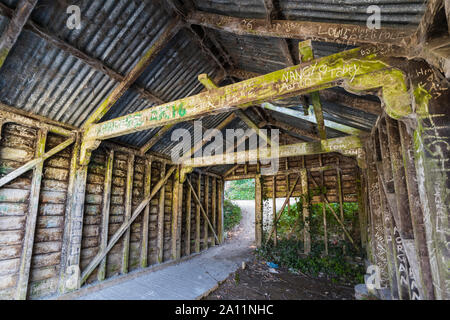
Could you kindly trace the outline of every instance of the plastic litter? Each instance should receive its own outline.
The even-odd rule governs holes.
[[[267,262],[266,264],[271,268],[276,269],[280,267],[276,264],[272,262]]]

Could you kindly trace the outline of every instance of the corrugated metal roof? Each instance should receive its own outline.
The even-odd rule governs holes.
[[[24,29],[0,71],[0,102],[79,127],[107,96],[118,83],[107,75],[92,68],[70,54],[55,47],[32,32]],[[68,2],[63,1],[41,0],[30,17],[35,23],[92,57],[96,58],[119,74],[126,75],[173,19],[156,0],[138,0],[72,1],[80,6],[82,14],[81,29],[70,30],[66,26]],[[135,84],[146,89],[164,101],[171,101],[198,93],[203,89],[196,76],[204,72],[215,78],[220,69],[216,63],[193,38],[192,32],[183,29],[173,37],[137,80]],[[415,25],[423,14],[425,0],[374,0],[369,2],[362,0],[338,0],[296,1],[279,0],[278,5],[278,18],[285,19],[357,24],[364,23],[368,15],[365,10],[369,4],[379,5],[382,11],[382,23],[399,26],[407,24]],[[245,36],[204,28],[216,40],[230,58],[234,68],[264,74],[286,67],[288,62],[281,49],[280,39],[265,37]],[[266,18],[266,12],[263,0],[194,0],[196,9],[231,16],[253,18]],[[374,115],[323,100],[324,117],[328,119],[364,130],[370,130],[376,120]],[[151,107],[152,103],[145,99],[132,86],[119,100],[104,117],[102,121]],[[173,129],[165,134],[151,150],[169,155],[176,142],[171,140],[171,133],[178,128],[184,128],[193,133],[193,121],[176,124]],[[160,128],[156,128],[115,138],[119,142],[137,147],[143,146]],[[313,42],[314,55],[321,57],[353,48],[349,46],[332,43]],[[313,130],[314,126],[285,115],[272,112],[274,118],[300,128]],[[226,113],[202,118],[203,129],[214,128],[230,114]],[[293,60],[298,64],[298,40],[287,39]],[[285,106],[297,106],[300,100],[296,97],[275,102]],[[226,128],[248,128],[243,122],[238,119],[230,123]],[[14,8],[19,0],[0,0],[6,6]],[[6,27],[8,19],[0,15],[0,33]],[[256,123],[261,120],[248,109],[247,113]],[[330,136],[338,136],[343,134],[330,130]],[[369,96],[359,96],[364,99],[375,99]],[[231,79],[226,79],[222,84],[229,84]],[[204,39],[209,46],[214,43]],[[212,52],[221,53],[213,47]],[[343,89],[332,89],[343,93]],[[226,61],[218,56],[218,61]],[[223,171],[230,166],[222,166]]]

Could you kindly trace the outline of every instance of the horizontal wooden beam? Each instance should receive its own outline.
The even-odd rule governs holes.
[[[382,87],[386,111],[392,118],[401,118],[411,113],[411,99],[406,86],[405,77],[402,71],[390,67],[388,62],[381,55],[379,59],[375,55],[367,55],[358,48],[287,68],[265,75],[229,85],[175,101],[150,108],[97,124],[90,126],[85,133],[84,140],[103,140],[173,123],[194,119],[208,114],[225,112],[233,110],[238,106],[242,108],[269,100],[285,98],[336,86],[343,85],[350,90],[364,91]]]
[[[45,153],[41,156],[32,160],[5,176],[0,179],[0,187],[1,187],[18,177],[29,170],[30,170],[50,157],[63,150],[74,142],[75,138],[74,137],[68,139],[62,143]]]
[[[362,147],[362,143],[359,137],[353,136],[341,137],[343,138],[328,139],[315,142],[307,142],[289,145],[282,145],[277,148],[262,148],[220,155],[194,158],[185,160],[182,165],[188,167],[199,167],[229,164],[242,163],[259,160],[268,160],[276,158],[281,158],[306,155],[310,155],[334,152],[344,152],[348,150],[354,150]]]
[[[285,38],[331,42],[352,45],[377,44],[390,44],[400,46],[406,46],[410,41],[410,36],[414,33],[415,29],[409,28],[389,28],[385,27],[378,29],[370,29],[363,25],[358,25],[304,21],[282,20],[273,20],[271,24],[267,24],[265,19],[239,18],[197,11],[190,14],[187,18],[187,22],[218,30],[224,31],[240,35],[260,36],[269,37]]]
[[[270,120],[270,124],[281,129],[301,136],[301,137],[305,137],[315,141],[317,141],[321,139],[315,134],[307,130],[301,129],[288,124],[284,122],[278,121],[272,118]]]

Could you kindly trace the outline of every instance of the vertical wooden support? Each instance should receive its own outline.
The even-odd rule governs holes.
[[[191,221],[192,217],[191,213],[192,201],[192,192],[191,188],[187,188],[186,201],[186,221],[185,242],[185,252],[186,256],[189,256],[191,252]]]
[[[132,192],[133,186],[134,164],[134,154],[129,153],[128,157],[127,178],[126,183],[125,206],[125,213],[124,222],[128,222],[131,216],[132,206]],[[130,234],[130,228],[127,228],[124,234],[123,242],[122,259],[121,273],[124,274],[128,273],[129,261]]]
[[[309,200],[310,202],[308,191],[308,186],[307,169],[305,168],[301,168],[303,169],[300,169],[302,192],[303,204],[303,210],[304,232],[304,252],[305,254],[309,254],[311,250],[310,225],[309,227]]]
[[[394,182],[395,193],[397,201],[397,207],[399,218],[398,226],[400,234],[403,239],[413,239],[414,237],[412,226],[411,216],[409,210],[409,203],[406,185],[405,169],[404,168],[402,153],[400,137],[397,121],[386,116],[386,121],[388,136],[390,156],[391,158],[392,170]]]
[[[289,196],[290,184],[289,174],[286,174],[286,198],[290,197]],[[291,210],[290,203],[290,198],[287,205],[287,213],[289,217],[290,215]],[[288,170],[288,162],[286,157],[286,170]]]
[[[224,239],[223,218],[224,210],[223,206],[224,202],[224,183],[225,183],[223,179],[219,179],[221,180],[218,180],[218,207],[217,228],[217,234],[219,238],[221,244],[223,243]]]
[[[325,255],[328,255],[328,238],[327,229],[326,210],[325,197],[323,193],[324,183],[324,170],[321,170],[321,182],[322,190],[321,194],[322,210],[323,219],[324,237],[324,249]],[[319,155],[320,165],[321,166],[323,166],[323,162],[322,155]],[[342,217],[341,220],[343,221]]]
[[[207,215],[209,219],[209,178],[206,174],[204,177],[204,202],[205,206],[204,207],[206,214]],[[204,227],[204,242],[203,249],[208,249],[209,242],[208,231],[208,225],[205,220]]]
[[[273,184],[272,191],[272,206],[273,224],[274,242],[274,246],[277,246],[277,221],[276,202],[276,177],[275,174],[272,178],[272,186]]]
[[[99,142],[94,142],[85,149],[83,157],[83,163],[79,160],[82,142],[79,136],[73,150],[70,168],[70,173],[68,191],[68,200],[66,204],[65,222],[62,251],[61,254],[61,265],[59,287],[59,292],[64,293],[80,288],[80,260],[83,220],[85,200],[87,172],[92,150],[98,147]]]
[[[200,227],[201,229],[200,210],[200,206],[197,202],[196,207],[196,226],[195,231],[196,229],[195,248],[195,252],[200,252],[201,248],[200,238],[201,236]],[[201,175],[199,172],[198,176],[197,185],[197,193],[200,198],[201,196]]]
[[[103,196],[102,218],[101,242],[99,252],[103,251],[106,247],[108,242],[109,218],[110,212],[111,190],[112,182],[112,177],[114,158],[114,150],[110,150],[107,157],[106,169],[105,176]],[[97,277],[99,281],[103,281],[106,276],[106,266],[107,258],[105,257],[102,261],[100,265],[98,270]]]
[[[320,100],[319,91],[310,94],[312,102],[320,139],[326,139],[326,131],[323,114],[322,107]],[[313,53],[311,40],[306,40],[308,41],[299,42],[299,46],[300,60],[302,62],[306,62],[310,61],[314,59],[314,53]]]
[[[427,244],[426,233],[422,208],[420,201],[419,191],[417,181],[414,154],[414,147],[412,137],[407,131],[405,125],[401,122],[399,122],[399,126],[402,149],[403,162],[405,167],[407,188],[414,235],[415,242],[415,246],[419,260],[419,279],[416,280],[420,282],[422,290],[421,295],[423,299],[430,300],[435,299],[434,289],[429,254]]]
[[[261,247],[263,242],[263,207],[262,190],[262,186],[261,175],[257,173],[255,180],[255,243],[257,247]]]
[[[342,222],[343,224],[344,222],[344,216],[343,199],[342,182],[341,173],[339,165],[339,159],[338,161],[336,171],[338,194],[339,205],[340,213],[340,218]],[[345,239],[345,235],[342,235],[342,239],[344,240]],[[345,253],[345,245],[343,248],[343,252]],[[323,171],[322,174],[323,176]]]
[[[217,217],[217,181],[215,177],[213,177],[211,178],[212,182],[212,206],[211,210],[212,214],[212,221],[213,228],[217,234],[216,215]],[[214,246],[216,245],[215,241],[215,237],[212,237],[211,241],[211,245]]]
[[[358,216],[359,220],[360,228],[361,247],[365,249],[367,248],[367,216],[365,196],[365,181],[363,176],[361,173],[361,169],[357,168],[356,179],[357,194],[358,202]]]
[[[164,227],[165,205],[165,183],[161,188],[159,192],[159,204],[158,213],[157,236],[157,257],[158,263],[162,263],[164,258]],[[166,164],[162,162],[161,165],[161,179],[165,178]]]
[[[19,271],[15,296],[15,300],[25,300],[27,297],[28,286],[33,248],[36,223],[37,219],[41,183],[43,171],[43,161],[35,166],[31,184],[30,197],[28,209],[28,214],[26,219],[25,232],[20,260]],[[38,133],[36,145],[35,157],[41,157],[45,152],[45,148],[47,136],[47,131],[40,129]]]
[[[171,235],[172,237],[171,241],[172,259],[175,260],[179,260],[181,256],[181,220],[182,212],[183,190],[183,184],[180,180],[180,169],[178,169],[174,179],[173,191],[172,220],[172,231]]]
[[[368,192],[370,201],[371,227],[370,233],[371,235],[371,253],[372,251],[371,259],[373,263],[377,264],[380,270],[381,275],[382,285],[385,285],[388,278],[387,273],[387,263],[384,239],[384,233],[381,208],[381,204],[378,179],[377,176],[377,172],[375,162],[371,159],[367,159]],[[374,148],[373,141],[368,141],[368,149],[369,154],[374,152]]]
[[[142,219],[142,234],[141,245],[140,262],[140,266],[145,269],[148,265],[148,250],[149,228],[150,204],[150,203],[145,207]],[[151,192],[151,171],[152,161],[146,161],[145,165],[144,196],[145,198],[149,196]]]

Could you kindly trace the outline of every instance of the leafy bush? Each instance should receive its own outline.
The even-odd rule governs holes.
[[[353,283],[351,284],[363,283],[365,270],[362,264],[353,262],[343,254],[342,248],[335,246],[329,246],[329,255],[325,257],[322,253],[323,248],[319,245],[313,245],[311,252],[307,257],[303,253],[303,242],[296,240],[291,240],[283,239],[278,241],[278,245],[274,247],[272,242],[256,250],[258,256],[268,261],[274,262],[282,266],[296,270],[308,275],[317,276],[322,273],[334,282]]]
[[[255,183],[254,179],[245,179],[243,180],[237,180],[228,182],[225,192],[225,198],[232,200],[255,200]]]
[[[224,202],[224,230],[227,231],[231,230],[234,227],[239,224],[242,218],[242,215],[241,210],[237,205],[233,204],[230,200],[226,199]]]

